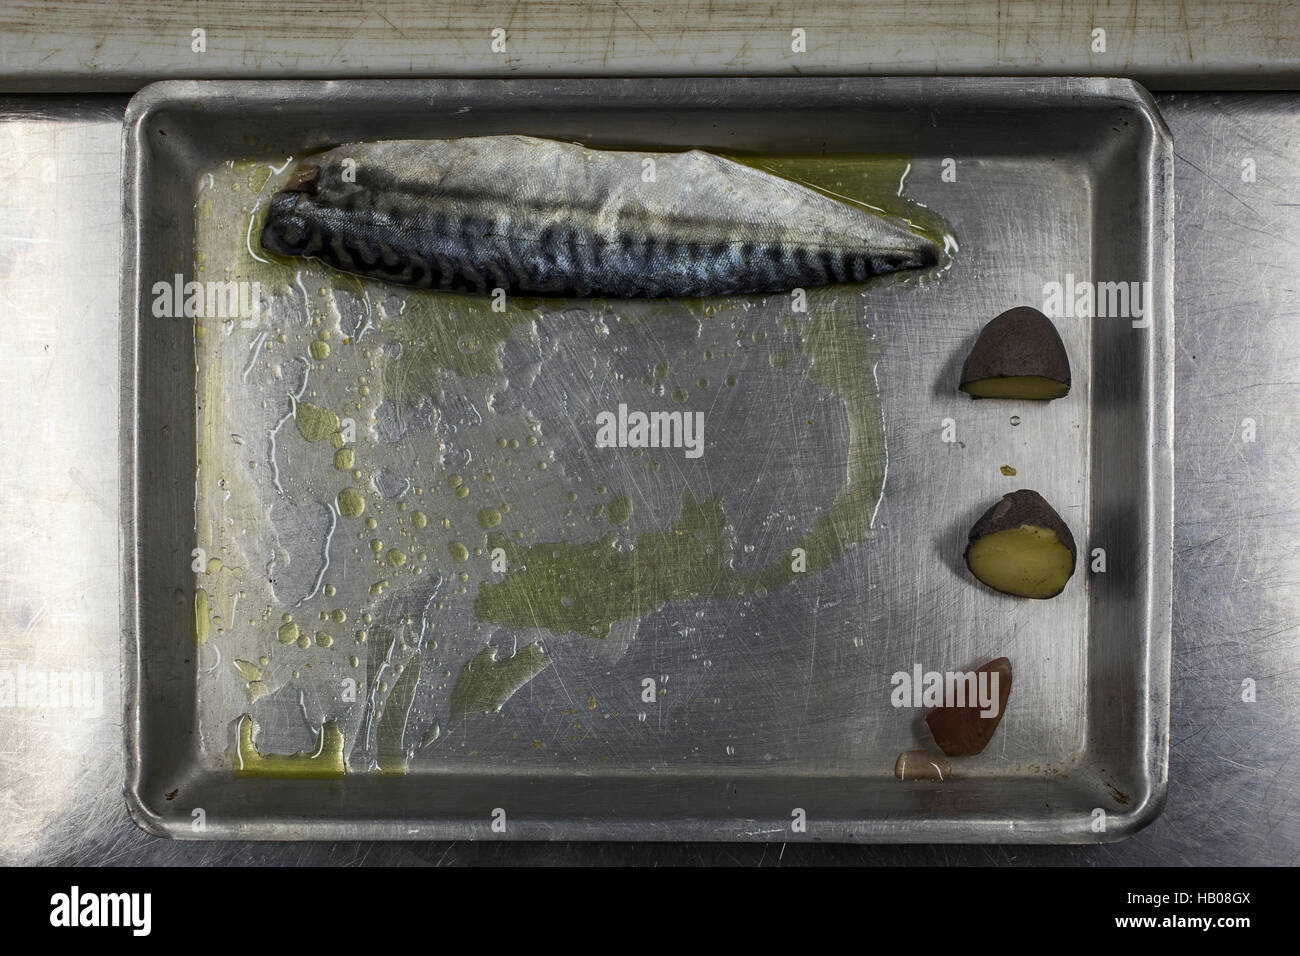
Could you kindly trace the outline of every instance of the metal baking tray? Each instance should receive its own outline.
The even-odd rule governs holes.
[[[129,104],[125,136],[123,516],[127,804],[146,831],[183,838],[631,839],[910,842],[1096,842],[1124,838],[1157,816],[1166,793],[1172,529],[1172,158],[1170,136],[1146,92],[1128,81],[1067,79],[805,79],[166,82],[145,88]],[[795,315],[787,298],[652,303],[536,302],[501,335],[475,304],[429,303],[314,267],[256,263],[252,219],[294,158],[341,142],[518,132],[628,150],[711,149],[816,170],[823,188],[849,193],[871,172],[880,198],[915,201],[946,221],[957,241],[949,265],[934,274],[827,292]],[[511,547],[584,547],[609,534],[623,552],[678,522],[685,491],[725,513],[692,526],[735,567],[752,569],[787,552],[855,481],[850,440],[878,417],[880,501],[862,496],[853,531],[826,567],[740,599],[670,588],[634,615],[614,607],[599,636],[566,632],[553,607],[540,628],[477,612],[476,596],[493,583],[488,534],[472,520],[489,503],[503,510]],[[1057,318],[1074,369],[1071,395],[1051,403],[972,402],[956,391],[957,370],[981,325],[1008,307],[1043,304],[1051,283],[1145,282],[1141,317]],[[899,781],[895,756],[921,745],[922,711],[891,703],[895,672],[964,670],[1005,654],[1016,668],[1008,712],[990,746],[942,781]],[[1019,601],[978,586],[961,565],[966,530],[1002,493],[1031,486],[1055,505],[1079,542],[1079,569],[1061,597]],[[595,414],[621,401],[706,412],[702,457],[591,448]],[[460,356],[440,371],[441,397],[394,415],[369,389],[396,395],[423,367],[401,364],[423,346],[401,335],[418,317],[427,336],[451,322]],[[169,316],[167,282],[273,277],[237,318]],[[357,428],[355,466],[327,467],[337,439],[309,443],[292,414],[300,403],[343,410]],[[809,373],[811,322],[839,329],[831,345],[844,393]],[[360,485],[377,526],[341,519],[333,498],[341,483]],[[579,602],[605,584],[603,571],[573,563]],[[513,662],[456,696],[467,666],[484,673]]]

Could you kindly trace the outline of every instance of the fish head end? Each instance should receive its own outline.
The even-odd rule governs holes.
[[[908,243],[905,247],[893,250],[886,255],[879,271],[883,273],[925,269],[940,265],[940,250],[937,244],[927,239],[917,237],[916,241]]]

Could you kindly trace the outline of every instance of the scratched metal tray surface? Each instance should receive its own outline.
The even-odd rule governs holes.
[[[914,842],[1083,842],[1122,839],[1158,815],[1166,791],[1172,529],[1172,159],[1169,135],[1147,94],[1129,81],[1062,79],[816,79],[788,80],[169,82],[144,88],[129,104],[125,138],[123,445],[124,656],[129,809],[148,832],[183,838],[689,839]],[[521,133],[644,152],[702,148],[732,154],[948,232],[946,263],[924,274],[791,296],[653,302],[535,301],[503,303],[395,289],[260,255],[254,232],[267,199],[303,156],[342,142]],[[961,363],[982,324],[1013,305],[1049,306],[1055,282],[1072,298],[1093,283],[1139,283],[1126,315],[1086,317],[1070,307],[1056,321],[1073,364],[1070,396],[1048,404],[969,400],[955,389]],[[1017,487],[1042,492],[1073,530],[1081,559],[1065,593],[1050,601],[1023,601],[982,588],[961,563],[967,530],[983,509]],[[894,674],[967,670],[1000,655],[1013,661],[1014,689],[993,743],[938,782],[895,779],[898,753],[926,745],[921,708],[896,706]],[[600,447],[599,422],[622,407],[703,418],[697,448]]]

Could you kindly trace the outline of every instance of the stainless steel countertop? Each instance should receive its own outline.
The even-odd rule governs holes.
[[[118,274],[122,98],[13,97],[0,101],[0,141],[5,144],[0,241],[0,298],[9,313],[0,327],[0,355],[10,407],[0,420],[0,533],[9,545],[0,563],[0,673],[31,678],[88,673],[85,697],[38,706],[0,694],[0,863],[202,863],[699,862],[1295,864],[1300,856],[1300,769],[1295,732],[1300,694],[1291,678],[1300,668],[1300,450],[1290,432],[1300,400],[1300,199],[1300,95],[1248,95],[1167,95],[1158,99],[1176,139],[1177,349],[1175,599],[1170,791],[1166,812],[1151,827],[1123,843],[1085,847],[907,847],[564,844],[314,844],[172,843],[149,837],[129,822],[122,797],[117,514]],[[1255,702],[1242,701],[1246,680],[1253,681]]]

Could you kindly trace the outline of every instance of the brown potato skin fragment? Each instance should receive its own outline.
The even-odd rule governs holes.
[[[949,757],[973,756],[983,751],[994,735],[1005,713],[1012,682],[1012,667],[1008,658],[1002,657],[983,664],[976,673],[998,673],[998,710],[995,717],[981,718],[979,705],[971,707],[939,707],[931,709],[926,716],[926,722],[939,748]]]
[[[970,551],[973,544],[986,535],[1027,525],[1049,529],[1054,533],[1058,541],[1068,548],[1071,558],[1071,573],[1066,582],[1073,576],[1073,571],[1077,563],[1077,549],[1069,528],[1052,507],[1039,493],[1030,489],[1022,489],[1007,494],[980,517],[969,532],[968,542],[964,555],[968,570],[979,580],[984,583],[970,566]],[[1057,591],[1040,599],[1048,599],[1059,595],[1064,589],[1064,584]]]
[[[1071,381],[1068,357],[1062,340],[1054,324],[1039,310],[1029,307],[1018,307],[1003,312],[992,320],[982,329],[963,366],[960,379],[960,388],[964,390],[968,384],[988,379],[1011,377],[1036,376],[1063,383],[1068,393]]]

